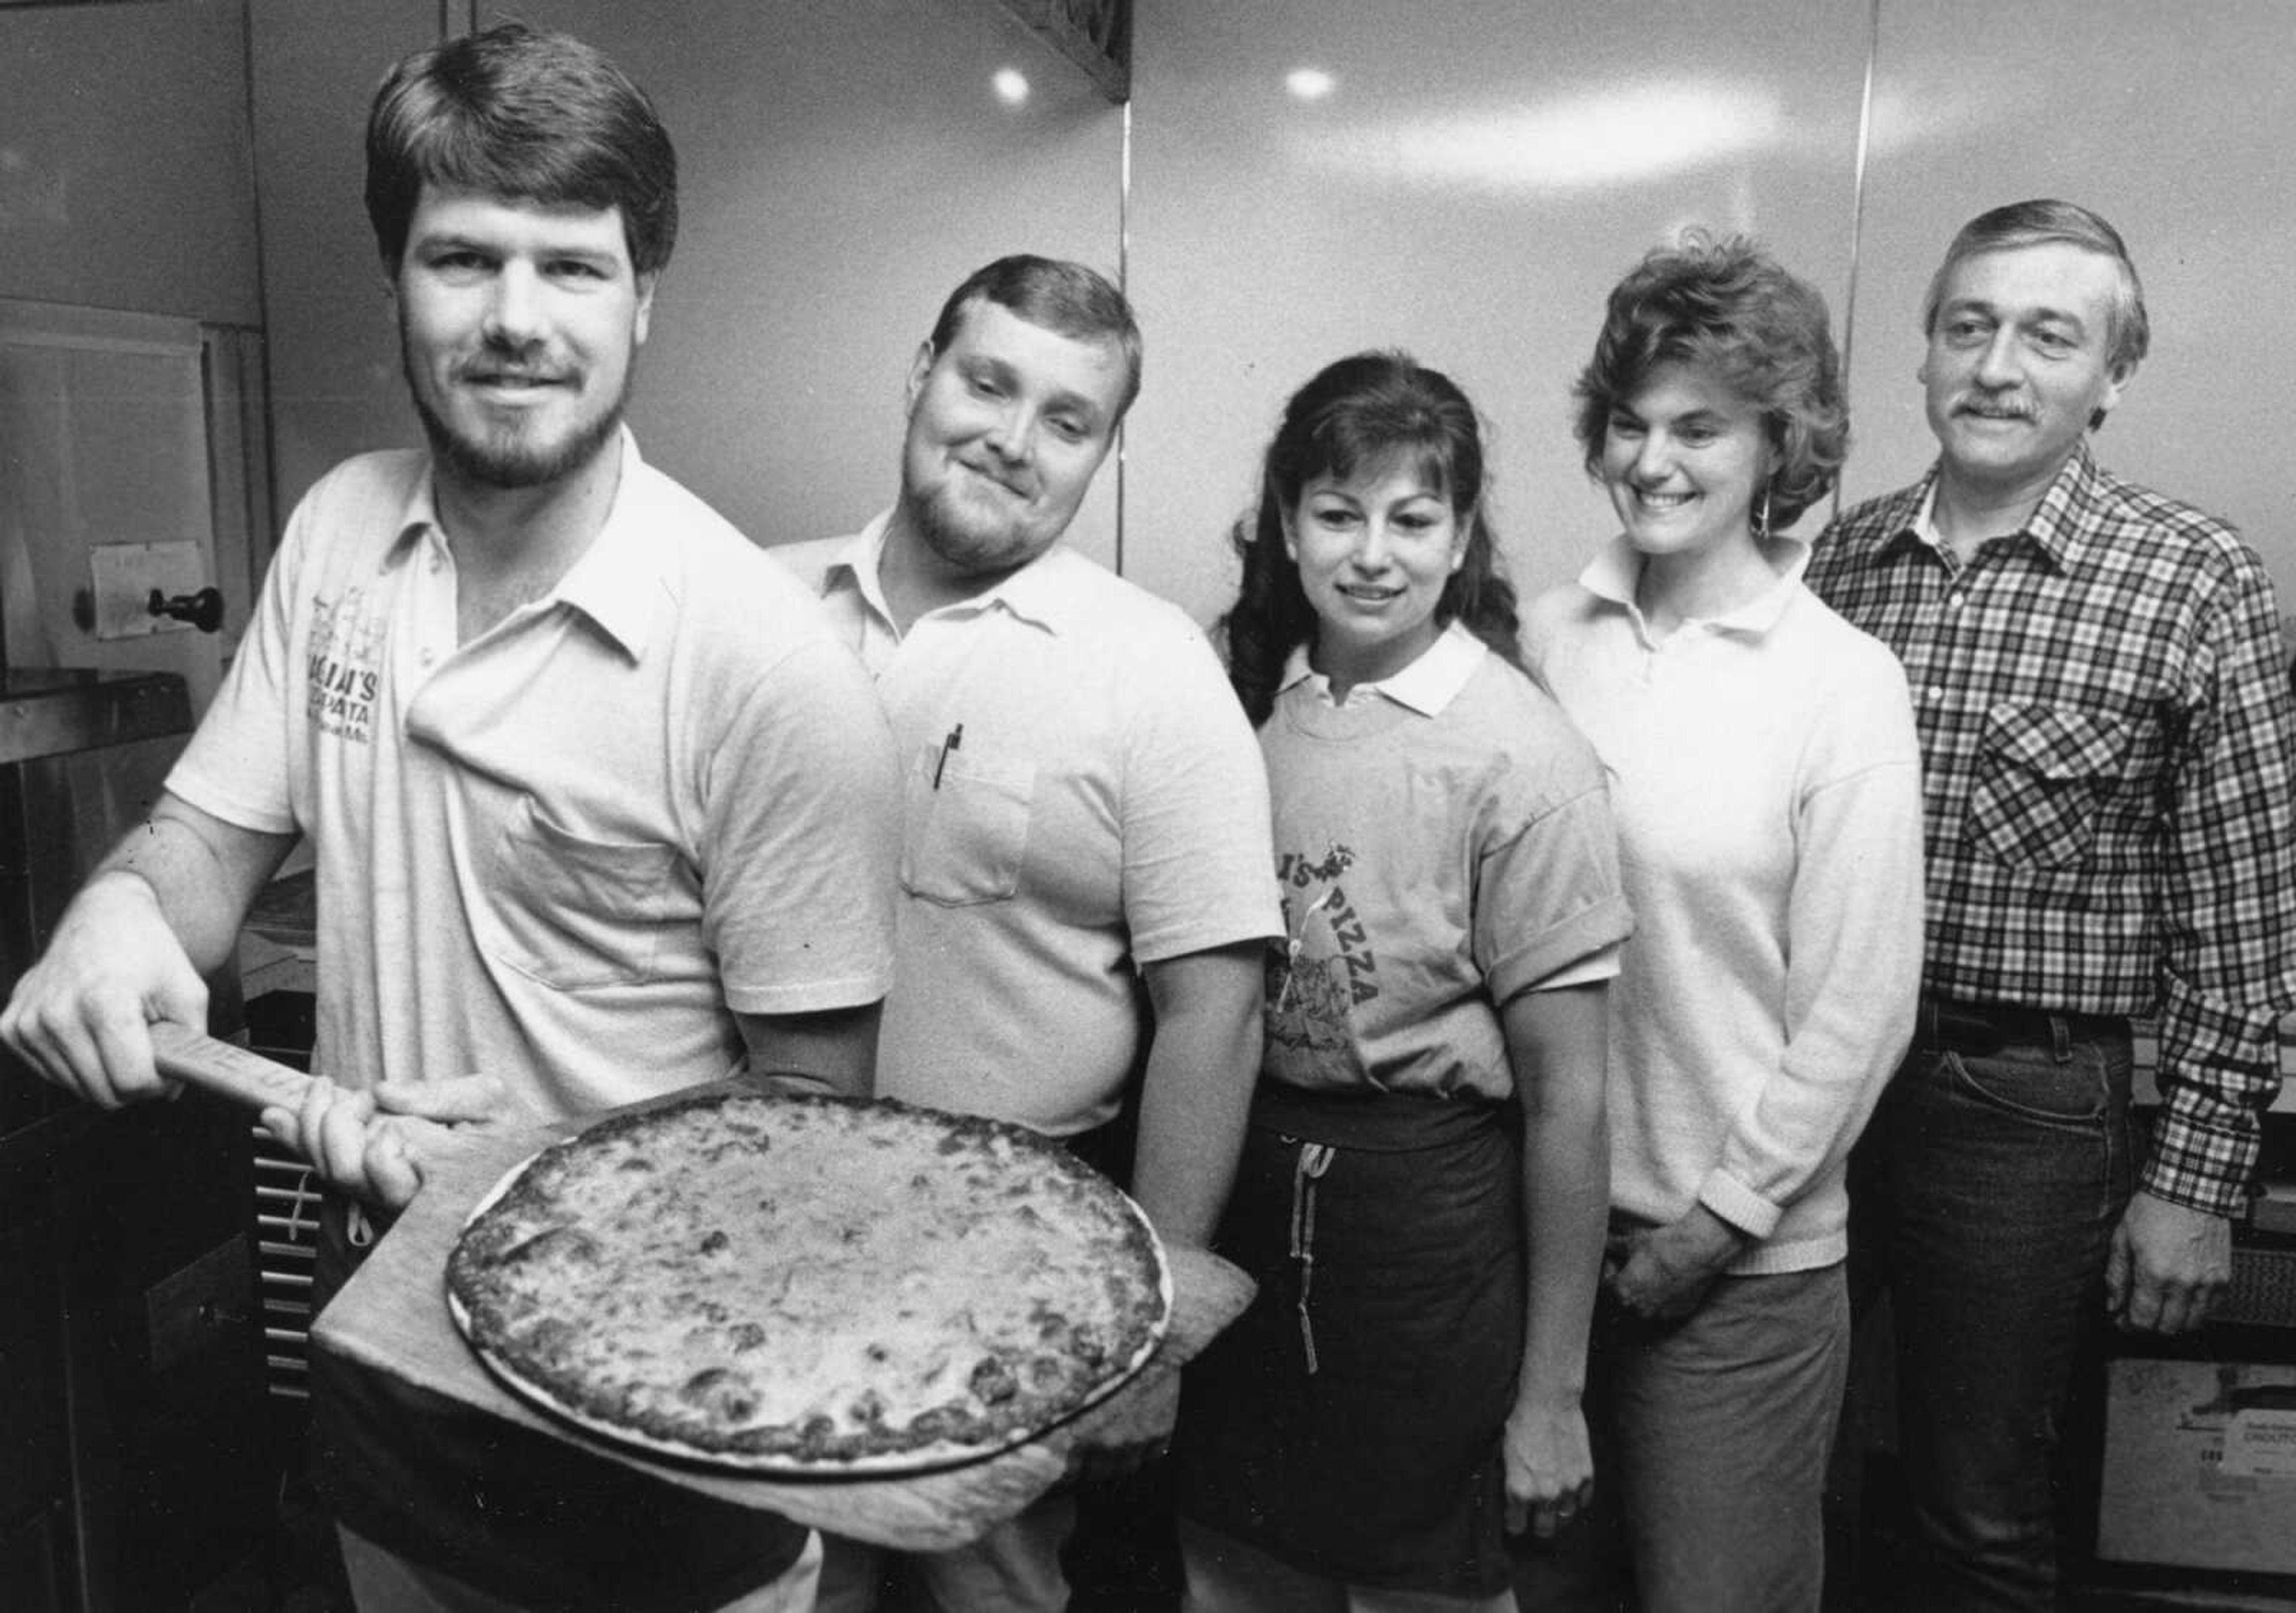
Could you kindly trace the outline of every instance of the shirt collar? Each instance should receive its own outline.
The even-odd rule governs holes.
[[[543,599],[565,604],[590,618],[634,660],[642,657],[649,638],[662,584],[661,561],[655,545],[659,541],[645,511],[651,503],[650,472],[640,455],[633,435],[626,424],[619,428],[620,469],[613,501],[595,538]],[[429,544],[450,553],[437,512],[434,476],[420,477],[407,500],[398,536],[386,554],[385,567],[403,561],[419,545]]]
[[[1710,629],[1759,638],[1774,627],[1792,601],[1810,560],[1810,545],[1801,539],[1775,535],[1769,541],[1774,582],[1753,598],[1726,612],[1700,620]],[[1635,598],[1644,560],[1622,533],[1611,539],[1582,571],[1579,585],[1597,597],[1627,611],[1639,628],[1644,618]]]
[[[2081,564],[2087,548],[2097,536],[2083,519],[2084,512],[2095,508],[2095,487],[2098,475],[2085,432],[2024,526],[2024,530],[2061,569],[2072,570]]]
[[[856,591],[875,615],[890,623],[890,614],[879,581],[878,562],[892,513],[889,509],[872,520],[830,559],[822,576],[821,591],[824,598],[835,592]]]
[[[1033,561],[977,595],[927,613],[956,616],[999,609],[1055,635],[1081,629],[1086,610],[1078,569],[1093,564],[1060,540]],[[891,614],[882,587],[880,567],[886,537],[895,511],[889,509],[874,518],[829,561],[823,576],[823,594],[847,588],[857,591],[873,612],[890,624]]]
[[[1082,607],[1076,569],[1091,563],[1058,541],[1050,549],[970,602],[982,610],[993,604],[1057,636],[1077,626]]]
[[[1824,541],[1857,557],[1861,550],[1864,560],[1877,564],[1906,545],[1919,545],[1923,541],[1919,527],[1931,506],[1939,466],[1934,461],[1919,482],[1879,497],[1868,507],[1875,512],[1870,518],[1840,520],[1827,529]]]
[[[1439,716],[1471,680],[1489,651],[1488,646],[1463,624],[1455,620],[1411,664],[1387,679],[1355,685],[1348,694],[1350,704],[1362,694],[1376,695],[1429,717]],[[1317,697],[1330,703],[1330,681],[1310,666],[1306,644],[1295,646],[1287,659],[1280,690],[1286,690],[1305,682]]]
[[[2020,530],[2056,569],[2069,571],[2079,565],[2094,536],[2086,528],[2080,512],[2093,505],[2090,493],[2097,475],[2087,436],[2084,434]],[[1941,554],[1948,548],[1935,524],[1935,507],[1939,482],[1939,465],[1934,465],[1917,490],[1918,505],[1901,531]]]
[[[555,596],[589,617],[634,659],[642,657],[663,590],[660,523],[648,518],[652,500],[652,473],[640,458],[633,437],[626,426],[621,432],[623,459],[614,500],[600,534],[556,586]]]
[[[428,471],[415,479],[403,508],[397,535],[385,552],[379,569],[388,570],[405,561],[419,545],[433,548],[442,555],[450,554],[437,514],[433,479]]]
[[[1943,551],[1947,546],[1935,524],[1935,509],[1938,479],[1933,467],[1931,474],[1925,479],[1918,507],[1904,531],[1932,550]]]

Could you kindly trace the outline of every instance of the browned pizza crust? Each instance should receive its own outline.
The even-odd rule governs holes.
[[[904,1105],[719,1089],[606,1120],[528,1160],[472,1216],[447,1264],[450,1307],[480,1356],[515,1388],[590,1429],[662,1452],[765,1470],[884,1473],[970,1461],[1032,1437],[1103,1397],[1146,1361],[1166,1324],[1169,1287],[1154,1235],[1130,1200],[1056,1145],[1025,1128]]]

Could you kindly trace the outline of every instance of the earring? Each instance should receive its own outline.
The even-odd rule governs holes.
[[[1766,543],[1771,538],[1771,496],[1769,488],[1766,486],[1762,492],[1757,518],[1756,535],[1760,541]]]

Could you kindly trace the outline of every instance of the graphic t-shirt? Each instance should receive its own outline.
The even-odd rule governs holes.
[[[1629,931],[1603,773],[1594,755],[1554,703],[1528,679],[1456,625],[1405,673],[1336,707],[1305,669],[1284,688],[1260,734],[1274,801],[1275,847],[1286,932],[1267,962],[1266,1075],[1294,1086],[1326,1091],[1365,1089],[1503,1101],[1513,1088],[1498,1009],[1517,994],[1617,945]]]

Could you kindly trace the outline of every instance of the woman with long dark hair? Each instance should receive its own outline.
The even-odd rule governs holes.
[[[1520,667],[1513,591],[1500,573],[1487,514],[1482,433],[1473,406],[1447,378],[1398,353],[1366,353],[1333,363],[1292,397],[1266,458],[1258,512],[1237,529],[1243,586],[1222,624],[1234,684],[1259,728],[1270,779],[1287,938],[1268,958],[1264,1062],[1241,1169],[1217,1246],[1259,1281],[1253,1307],[1189,1370],[1175,1447],[1190,1609],[1512,1609],[1506,1527],[1551,1528],[1585,1502],[1592,1473],[1579,1399],[1606,1198],[1602,1085],[1605,986],[1628,928],[1603,782],[1592,752]]]

